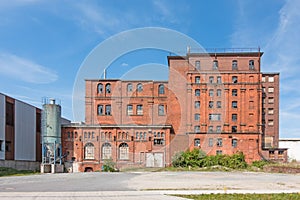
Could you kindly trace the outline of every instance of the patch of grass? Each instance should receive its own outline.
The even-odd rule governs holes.
[[[300,198],[300,193],[282,193],[280,194],[212,194],[192,195],[172,195],[175,196],[197,200],[257,200],[255,199],[264,200],[283,200],[281,199],[290,200],[299,200]]]
[[[0,167],[0,177],[7,176],[19,176],[28,175],[35,174],[39,174],[39,172],[28,170],[18,170],[11,168],[4,167]]]

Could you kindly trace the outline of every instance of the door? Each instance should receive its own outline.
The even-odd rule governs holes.
[[[146,167],[164,167],[163,154],[164,153],[146,153]]]

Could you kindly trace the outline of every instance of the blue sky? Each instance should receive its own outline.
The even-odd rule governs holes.
[[[300,79],[297,75],[300,71],[300,11],[300,0],[262,0],[258,2],[250,0],[216,0],[204,1],[194,0],[188,1],[170,0],[154,0],[150,1],[131,0],[123,1],[119,0],[103,1],[91,0],[87,1],[55,0],[48,1],[40,0],[0,0],[0,92],[40,107],[42,97],[54,97],[61,100],[63,109],[63,116],[72,119],[72,99],[73,85],[77,72],[85,58],[99,43],[116,34],[133,28],[152,27],[162,27],[172,29],[185,34],[194,39],[205,48],[260,47],[265,53],[262,59],[262,70],[268,72],[281,72],[280,93],[280,137],[300,137],[300,128],[297,124],[300,120],[300,92],[296,86],[300,84]],[[108,71],[108,77],[118,78],[135,66],[150,63],[156,63],[167,64],[166,52],[146,50],[139,52],[134,52],[121,57],[112,64]]]

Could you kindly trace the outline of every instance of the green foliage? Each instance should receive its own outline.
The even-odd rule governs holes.
[[[244,155],[242,152],[228,156],[230,155],[224,155],[206,156],[205,152],[201,150],[197,149],[195,149],[191,151],[181,152],[177,153],[172,159],[172,163],[173,167],[208,167],[217,166],[217,165],[229,168],[236,169],[245,169],[247,166]]]
[[[265,200],[280,200],[285,199],[292,200],[296,200],[300,199],[300,194],[298,193],[283,193],[279,194],[212,194],[192,195],[173,195],[175,196],[192,199],[197,200],[205,200],[209,199],[218,200],[250,200],[254,199]]]
[[[252,166],[262,169],[263,169],[264,166],[269,164],[272,162],[261,160],[260,161],[256,161],[252,162]]]
[[[3,176],[14,176],[29,175],[39,173],[34,171],[28,170],[17,170],[12,168],[4,167],[0,167],[0,177]]]
[[[102,171],[107,172],[114,172],[118,170],[115,168],[115,163],[111,160],[113,159],[106,159],[104,162],[103,166],[102,167]]]

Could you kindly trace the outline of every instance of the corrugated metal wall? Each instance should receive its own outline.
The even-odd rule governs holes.
[[[20,160],[35,161],[36,159],[36,108],[27,104],[21,102],[16,100],[15,105],[15,160]]]
[[[1,94],[0,95],[0,140],[3,141],[0,148],[0,160],[4,160],[5,158],[5,96]]]

